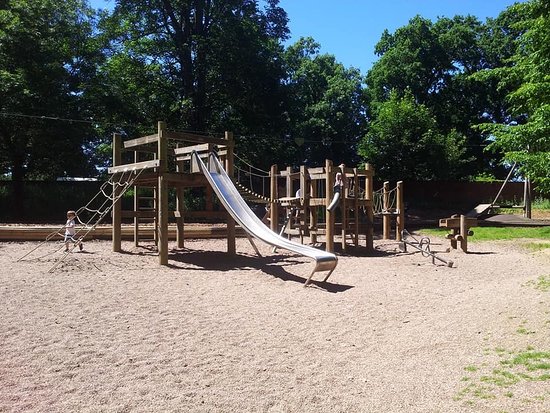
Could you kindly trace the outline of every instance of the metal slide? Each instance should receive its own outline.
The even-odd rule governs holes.
[[[314,273],[320,271],[329,271],[323,280],[323,282],[327,280],[337,265],[337,258],[334,254],[311,247],[293,242],[275,233],[260,220],[249,207],[244,200],[223,168],[215,153],[210,153],[208,159],[208,168],[205,164],[198,153],[194,151],[192,155],[214,190],[221,202],[236,222],[250,235],[275,247],[286,249],[311,258],[315,259],[315,267],[303,286],[308,286]]]

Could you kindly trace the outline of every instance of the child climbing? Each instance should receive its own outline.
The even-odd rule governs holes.
[[[340,198],[343,194],[342,193],[344,190],[346,182],[345,171],[345,167],[344,163],[339,165],[340,171],[336,173],[335,177],[334,190],[334,195],[331,203],[327,208],[328,211],[332,211],[339,204]]]

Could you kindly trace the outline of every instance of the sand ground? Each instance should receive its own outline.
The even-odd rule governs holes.
[[[417,253],[400,253],[396,242],[377,240],[374,255],[355,250],[353,255],[339,255],[339,263],[328,283],[316,283],[305,289],[302,285],[313,266],[311,260],[258,244],[263,257],[257,257],[246,239],[237,240],[238,257],[227,257],[224,240],[187,240],[185,250],[171,252],[169,267],[158,267],[154,249],[123,242],[124,253],[112,253],[110,241],[87,241],[84,252],[75,252],[52,273],[47,271],[62,254],[60,243],[48,243],[21,262],[16,259],[36,246],[36,242],[0,242],[0,412],[483,412],[550,412],[550,358],[550,292],[541,281],[550,279],[550,255],[546,252],[531,252],[520,242],[470,242],[468,254],[455,250],[445,253],[449,241],[432,238],[431,249],[444,259],[454,260],[454,268],[434,264]],[[541,364],[529,370],[518,361],[535,357]]]

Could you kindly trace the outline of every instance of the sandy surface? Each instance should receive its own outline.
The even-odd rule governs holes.
[[[528,370],[522,365],[509,363],[515,356],[550,351],[550,291],[537,285],[540,276],[550,280],[550,257],[547,252],[530,252],[517,242],[470,243],[470,253],[444,252],[448,241],[432,239],[432,250],[455,262],[455,268],[438,265],[417,253],[400,253],[396,242],[377,241],[375,255],[339,256],[339,264],[328,283],[301,287],[313,266],[311,260],[257,244],[265,258],[258,258],[246,239],[237,240],[238,258],[226,256],[224,240],[188,240],[184,251],[172,251],[169,267],[159,267],[152,248],[134,248],[132,243],[123,243],[126,254],[112,254],[109,241],[87,241],[84,252],[75,252],[52,273],[47,271],[62,255],[60,243],[48,243],[23,261],[16,260],[39,243],[0,243],[0,412],[443,412],[550,412],[550,379],[548,366]]]

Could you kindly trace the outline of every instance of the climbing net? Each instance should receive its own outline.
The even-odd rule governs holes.
[[[97,227],[112,209],[115,202],[119,200],[124,194],[134,183],[139,177],[145,169],[137,171],[126,171],[119,174],[115,174],[102,184],[99,190],[89,202],[85,205],[76,210],[76,219],[81,226],[76,229],[73,239],[76,239],[71,248],[60,257],[48,271],[53,272],[66,258],[84,239],[87,235]],[[56,237],[64,237],[65,224],[48,234],[46,239],[17,260],[20,261],[27,257],[42,246]],[[59,251],[65,245],[61,245],[55,252]],[[39,258],[52,254],[52,252]],[[83,220],[80,218],[87,217]]]

